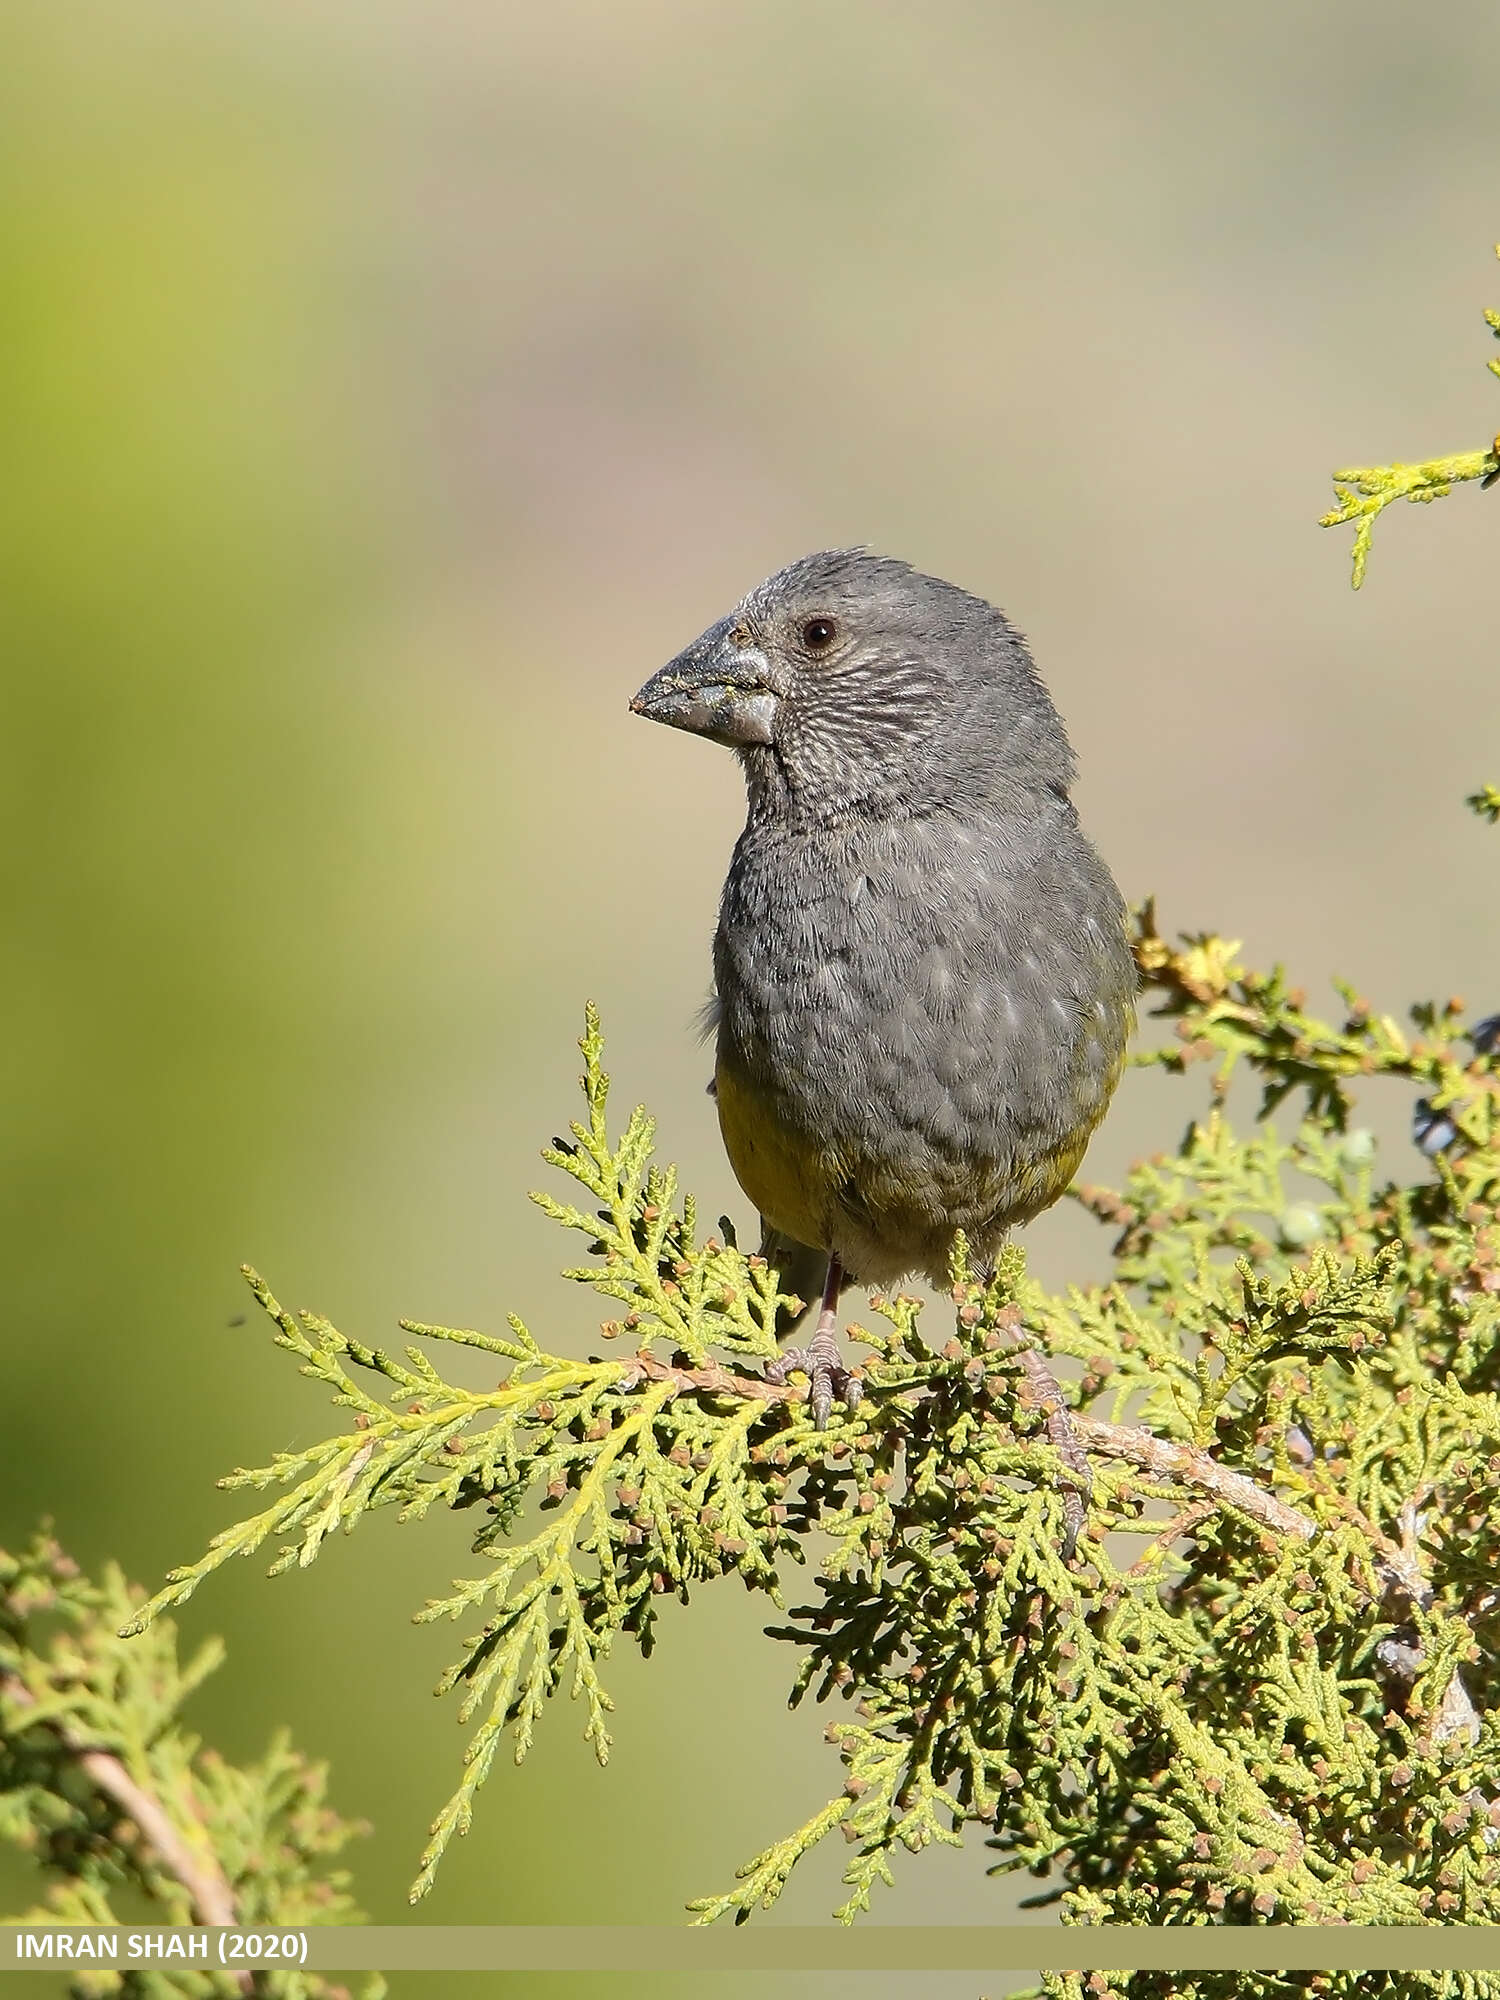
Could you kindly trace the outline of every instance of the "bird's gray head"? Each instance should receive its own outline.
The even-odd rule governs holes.
[[[852,810],[899,816],[968,801],[1021,806],[1044,791],[1066,791],[1075,767],[1063,726],[1019,635],[999,611],[980,599],[896,560],[844,549],[810,554],[773,575],[645,684],[630,706],[639,714],[731,745],[744,760],[754,811],[784,811],[826,822]]]

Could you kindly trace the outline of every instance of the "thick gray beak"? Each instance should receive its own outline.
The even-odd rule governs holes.
[[[688,730],[732,747],[772,743],[780,700],[765,655],[755,646],[735,643],[736,623],[728,618],[712,628],[647,682],[630,703],[631,711],[673,727]]]

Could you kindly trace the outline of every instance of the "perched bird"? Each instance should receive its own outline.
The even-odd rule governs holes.
[[[955,1232],[962,1229],[980,1262],[1064,1191],[1117,1084],[1134,1012],[1135,974],[1121,898],[1068,798],[1076,766],[1062,724],[1018,631],[989,603],[904,563],[855,549],[814,553],[778,571],[645,684],[630,706],[639,714],[734,748],[745,772],[749,812],[724,887],[714,951],[717,1109],[730,1164],[764,1221],[764,1250],[789,1290],[823,1300],[813,1341],[781,1362],[806,1369],[817,1423],[850,1388],[834,1332],[840,1288],[851,1279],[882,1286],[915,1271],[945,1285]]]

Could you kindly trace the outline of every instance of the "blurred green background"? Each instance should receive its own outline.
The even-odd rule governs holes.
[[[992,596],[1029,632],[1083,759],[1082,809],[1130,898],[1155,890],[1168,925],[1217,925],[1316,986],[1337,968],[1385,1006],[1431,991],[1500,1005],[1490,840],[1457,801],[1500,767],[1492,692],[1496,495],[1386,517],[1363,595],[1349,593],[1347,533],[1319,534],[1330,467],[1480,446],[1500,421],[1479,307],[1494,302],[1500,20],[1487,0],[1187,6],[645,0],[23,4],[0,81],[5,853],[2,1539],[49,1511],[72,1552],[154,1581],[231,1517],[213,1477],[320,1431],[326,1408],[243,1315],[239,1259],[365,1338],[388,1338],[397,1314],[493,1327],[513,1307],[546,1339],[581,1351],[599,1315],[554,1278],[566,1247],[526,1200],[539,1146],[571,1113],[583,999],[602,1002],[619,1093],[648,1100],[704,1204],[744,1213],[719,1149],[692,1022],[740,793],[732,761],[626,714],[635,686],[765,572],[812,546],[867,540]],[[498,1768],[421,1921],[664,1922],[828,1795],[820,1713],[784,1711],[790,1655],[761,1637],[762,1610],[729,1590],[673,1617],[653,1663],[617,1659],[618,1751],[601,1775],[564,1705],[525,1769]],[[463,1744],[451,1706],[429,1698],[446,1640],[407,1615],[468,1558],[461,1523],[376,1521],[304,1576],[222,1575],[181,1621],[232,1648],[197,1717],[230,1754],[253,1753],[279,1721],[334,1764],[336,1803],[378,1825],[354,1860],[374,1918],[402,1921],[406,1880]],[[908,1861],[882,1920],[1004,1920],[1015,1906],[978,1845]],[[1095,1177],[1177,1136],[1187,1100],[1136,1076],[1090,1156]],[[1092,1227],[1068,1211],[1030,1232],[1049,1280],[1099,1268]],[[819,1921],[833,1904],[841,1853],[824,1852],[792,1883],[780,1919]],[[1391,1100],[1371,1120],[1400,1154],[1409,1105]]]

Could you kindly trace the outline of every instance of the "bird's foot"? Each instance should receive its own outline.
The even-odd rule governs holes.
[[[859,1381],[846,1365],[832,1326],[821,1319],[807,1348],[786,1349],[767,1366],[766,1374],[773,1382],[784,1383],[792,1372],[800,1370],[809,1377],[808,1399],[816,1430],[825,1430],[836,1399],[852,1410],[859,1402]]]

